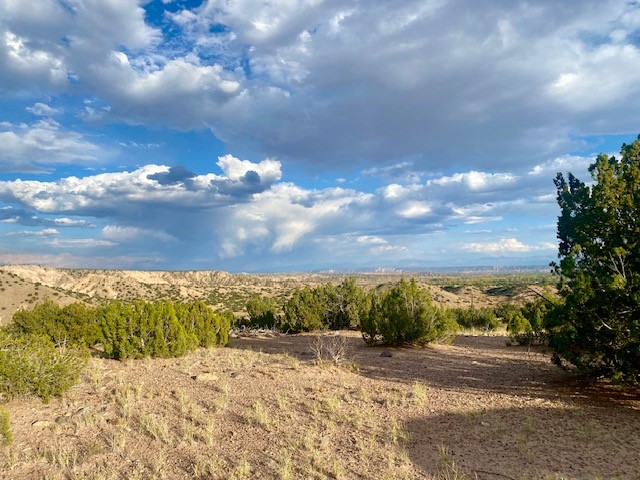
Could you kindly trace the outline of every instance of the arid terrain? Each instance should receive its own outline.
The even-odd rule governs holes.
[[[152,300],[167,298],[174,300],[203,300],[218,309],[228,309],[239,315],[243,315],[246,302],[254,294],[272,298],[281,305],[294,289],[331,282],[338,283],[347,275],[314,273],[270,274],[232,274],[220,271],[139,271],[59,269],[50,267],[27,265],[0,266],[0,318],[8,320],[16,309],[30,307],[48,296],[62,305],[76,301],[94,304],[113,299],[130,300],[141,298]],[[430,290],[432,298],[436,303],[452,307],[461,307],[494,305],[502,301],[520,302],[535,297],[537,292],[550,288],[550,276],[539,273],[501,275],[447,276],[429,274],[377,273],[355,274],[358,284],[368,289],[394,284],[402,277],[415,276],[418,282]]]
[[[99,479],[260,478],[292,479],[297,478],[382,478],[640,479],[640,465],[637,460],[640,449],[640,402],[631,395],[588,387],[550,364],[547,354],[506,346],[504,337],[458,337],[452,345],[436,345],[419,349],[367,348],[355,331],[336,335],[255,335],[233,338],[228,348],[203,350],[179,359],[152,359],[123,362],[93,358],[81,382],[63,398],[44,404],[38,400],[15,400],[6,405],[11,413],[14,443],[1,449],[1,478]],[[345,353],[339,362],[318,362],[314,352],[317,343],[344,339]]]
[[[450,345],[434,344],[424,348],[366,347],[358,331],[288,335],[265,331],[236,331],[227,348],[201,349],[179,359],[107,360],[96,349],[79,384],[47,405],[38,399],[15,399],[4,405],[10,414],[13,443],[0,447],[0,478],[7,479],[415,479],[640,479],[640,396],[603,384],[587,383],[551,364],[548,352],[509,345],[508,337],[459,335]],[[28,307],[46,296],[65,303],[80,300],[93,304],[107,298],[146,297],[209,298],[213,291],[244,299],[253,293],[286,297],[294,287],[334,280],[326,275],[255,276],[208,272],[135,272],[60,270],[41,267],[1,267],[3,317],[19,307]],[[438,302],[449,305],[490,305],[504,300],[521,301],[541,287],[497,278],[420,278]],[[395,278],[387,275],[357,277],[368,288],[379,288]]]

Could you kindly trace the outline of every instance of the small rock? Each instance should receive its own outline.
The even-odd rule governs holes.
[[[218,381],[218,377],[216,374],[210,373],[202,373],[192,377],[195,381],[202,382],[213,382]]]
[[[394,353],[392,351],[386,350],[380,353],[380,357],[394,357]]]
[[[480,421],[481,426],[487,427],[491,425],[487,422],[482,421],[481,423]]]
[[[31,425],[34,427],[39,428],[43,428],[51,426],[52,422],[47,420],[36,420],[38,421],[34,421]]]
[[[75,416],[89,414],[91,410],[90,407],[88,407],[84,406],[86,407],[81,407],[72,415]]]

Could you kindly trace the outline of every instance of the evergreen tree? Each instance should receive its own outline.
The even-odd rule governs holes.
[[[556,349],[555,362],[560,363],[564,359],[585,371],[607,375],[614,379],[636,383],[640,382],[640,135],[631,145],[623,144],[620,159],[601,154],[590,168],[593,184],[588,186],[570,174],[566,178],[560,173],[556,176],[557,198],[561,211],[558,221],[559,262],[553,266],[559,277],[558,288],[565,304],[553,311],[551,345]]]

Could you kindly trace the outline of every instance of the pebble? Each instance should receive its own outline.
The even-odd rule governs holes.
[[[389,351],[390,350],[386,350],[380,353],[380,357],[394,357],[394,356],[393,352]]]
[[[202,382],[213,382],[218,381],[218,377],[216,374],[210,373],[201,373],[203,374],[199,374],[192,377],[195,381]]]
[[[51,421],[47,420],[37,420],[30,424],[34,427],[38,428],[42,428],[49,427],[52,423]]]

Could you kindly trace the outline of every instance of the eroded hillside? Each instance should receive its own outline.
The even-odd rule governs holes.
[[[95,304],[114,299],[126,301],[141,298],[149,300],[166,299],[179,300],[202,300],[218,309],[228,309],[242,316],[247,300],[254,294],[275,299],[281,305],[291,294],[294,289],[328,282],[339,283],[346,275],[327,273],[251,274],[233,274],[222,271],[152,271],[64,269],[32,265],[0,266],[0,316],[7,320],[17,309],[31,306],[47,296],[62,304],[78,301]],[[356,273],[357,283],[367,289],[389,288],[402,277],[415,276],[419,283],[427,287],[436,303],[450,307],[472,307],[491,306],[506,301],[521,303],[535,297],[550,280],[542,275],[504,276],[443,276],[394,272],[376,273]]]

